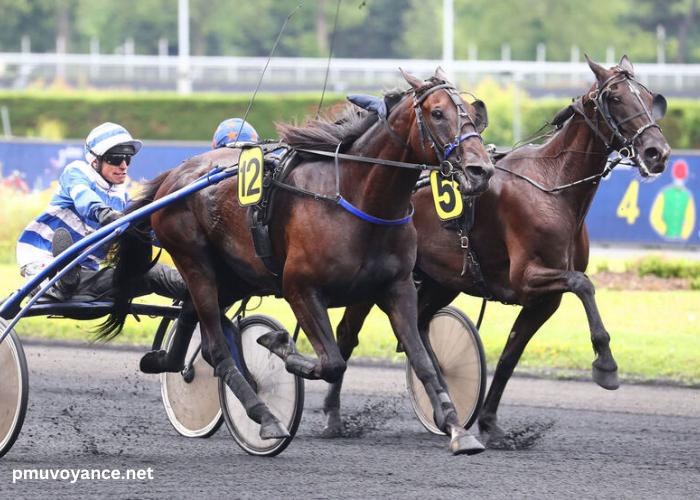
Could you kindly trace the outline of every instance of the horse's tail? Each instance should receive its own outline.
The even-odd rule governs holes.
[[[113,309],[108,318],[97,329],[95,333],[98,339],[108,340],[118,335],[122,330],[130,309],[131,304],[143,277],[155,263],[152,257],[152,226],[150,216],[141,220],[133,222],[119,237],[107,260],[107,265],[114,268],[113,286],[114,304]],[[130,204],[123,215],[131,213],[153,202],[156,194],[170,172],[166,172],[145,184],[142,196]]]

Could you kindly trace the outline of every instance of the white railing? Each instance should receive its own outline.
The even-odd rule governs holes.
[[[95,85],[127,85],[168,89],[179,88],[178,83],[184,80],[191,83],[194,90],[215,88],[232,89],[237,87],[243,89],[255,85],[266,62],[266,58],[248,57],[181,57],[164,55],[124,55],[41,53],[22,52],[18,53],[0,53],[0,87],[23,88],[39,77],[48,80],[59,77]],[[518,61],[504,60],[489,61],[459,60],[443,64],[455,80],[473,83],[487,76],[536,88],[583,88],[591,82],[591,72],[585,62]],[[398,71],[399,67],[420,76],[430,75],[442,60],[350,59],[334,58],[331,62],[329,77],[329,89],[340,91],[361,88],[402,85],[403,81]],[[318,89],[322,88],[326,73],[327,58],[284,58],[276,57],[271,60],[265,79],[265,86],[272,85],[276,88],[297,88]],[[700,94],[700,65],[660,64],[635,64],[637,78],[657,91],[673,90]]]

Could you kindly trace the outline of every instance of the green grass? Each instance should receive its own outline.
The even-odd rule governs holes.
[[[700,291],[650,292],[619,291],[602,289],[597,291],[596,298],[602,318],[611,337],[611,346],[619,366],[621,376],[648,379],[668,378],[688,384],[700,384]],[[586,316],[579,300],[571,294],[566,294],[560,308],[530,342],[520,362],[520,367],[552,369],[589,370],[594,358]],[[360,344],[353,355],[399,360],[405,355],[395,353],[396,342],[386,316],[374,307],[360,335]],[[78,321],[38,317],[23,319],[18,326],[19,335],[36,337],[92,340],[92,331],[101,321]],[[520,308],[489,302],[481,332],[490,368],[495,365]],[[263,313],[275,317],[291,332],[296,324],[292,311],[283,299],[266,298],[251,300],[248,314]],[[149,344],[157,327],[158,319],[142,317],[140,322],[130,318],[123,332],[114,342]],[[3,284],[3,296],[22,285],[22,280],[15,265],[0,265],[0,279]],[[479,299],[461,295],[453,303],[476,321],[481,303]],[[332,309],[329,314],[334,328],[342,317],[343,309]],[[299,346],[306,352],[312,351],[303,334]],[[164,299],[149,297],[148,301],[168,302]],[[622,264],[615,262],[610,267],[619,268]]]

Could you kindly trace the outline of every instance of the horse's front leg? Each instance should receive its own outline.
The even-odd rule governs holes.
[[[609,390],[615,390],[619,388],[618,366],[614,359],[610,347],[610,336],[603,324],[595,299],[595,287],[588,277],[583,272],[573,271],[568,271],[565,276],[572,292],[576,294],[583,304],[590,327],[592,345],[597,357],[592,364],[592,376],[594,381],[603,388]]]
[[[339,381],[346,369],[346,363],[339,351],[325,305],[320,298],[320,293],[311,287],[302,289],[285,276],[284,295],[291,307],[300,326],[305,333],[315,352],[318,356],[318,360],[305,357],[298,352],[289,334],[285,332],[271,332],[258,338],[258,342],[285,361],[287,371],[304,378],[313,380],[321,379],[331,383]]]
[[[573,292],[581,301],[584,307],[588,320],[593,348],[597,356],[592,365],[592,376],[595,382],[602,387],[609,390],[614,390],[619,387],[618,368],[610,348],[610,336],[604,326],[595,301],[595,288],[591,281],[583,272],[539,267],[540,266],[530,266],[524,275],[525,279],[520,294],[521,304],[526,305],[553,293]]]
[[[418,332],[416,308],[417,300],[416,289],[410,277],[399,282],[384,295],[378,303],[380,307],[388,316],[397,339],[401,342],[408,358],[417,376],[423,384],[433,406],[436,424],[440,429],[451,437],[450,448],[454,454],[475,454],[484,451],[483,445],[473,436],[460,425],[456,409],[447,391],[440,382],[435,366],[430,358]]]
[[[341,355],[346,362],[351,356],[354,349],[358,344],[358,335],[366,318],[374,304],[372,303],[365,303],[351,306],[347,308],[341,321],[338,326],[336,331],[337,343]],[[330,383],[324,400],[323,409],[327,419],[326,426],[323,431],[324,436],[334,436],[339,434],[343,428],[343,424],[340,412],[340,396],[344,375],[343,375],[335,382]]]
[[[497,411],[505,388],[517,364],[529,341],[539,329],[552,315],[557,309],[561,301],[561,295],[557,295],[534,305],[523,307],[516,320],[507,339],[506,344],[496,367],[490,387],[479,415],[479,428],[482,433],[489,435],[489,445],[498,448],[499,444],[506,434],[497,422]]]

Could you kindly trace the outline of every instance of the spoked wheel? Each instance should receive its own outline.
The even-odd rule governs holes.
[[[180,373],[161,373],[161,393],[166,412],[171,423],[177,432],[184,436],[205,438],[214,434],[224,422],[218,396],[218,384],[213,369],[203,358],[201,352],[201,333],[199,323],[193,333],[185,360],[187,364],[194,358],[191,370],[186,369]],[[177,324],[177,319],[171,325],[163,341],[163,349],[169,351],[173,343]]]
[[[259,437],[260,426],[248,417],[242,405],[223,380],[219,382],[220,399],[225,421],[232,436],[241,448],[251,455],[264,456],[274,456],[283,451],[289,444],[297,431],[302,415],[304,400],[304,384],[302,379],[286,371],[284,361],[256,342],[259,337],[271,331],[284,330],[283,326],[273,318],[265,315],[251,315],[240,320],[240,353],[247,369],[257,387],[257,393],[271,411],[287,428],[291,436],[286,438],[264,440]]]
[[[429,324],[429,339],[442,373],[448,386],[450,396],[457,409],[459,419],[463,427],[468,429],[475,421],[483,403],[487,375],[485,354],[478,331],[468,316],[456,307],[449,306],[438,311]],[[418,418],[425,428],[432,433],[440,435],[444,434],[435,424],[433,416],[433,408],[423,385],[407,360],[406,367],[407,384],[410,401]]]
[[[23,424],[27,408],[28,392],[28,370],[25,355],[19,339],[13,330],[8,334],[0,345],[0,457],[4,456],[12,447],[20,432]],[[4,333],[7,323],[0,317],[0,334]]]

